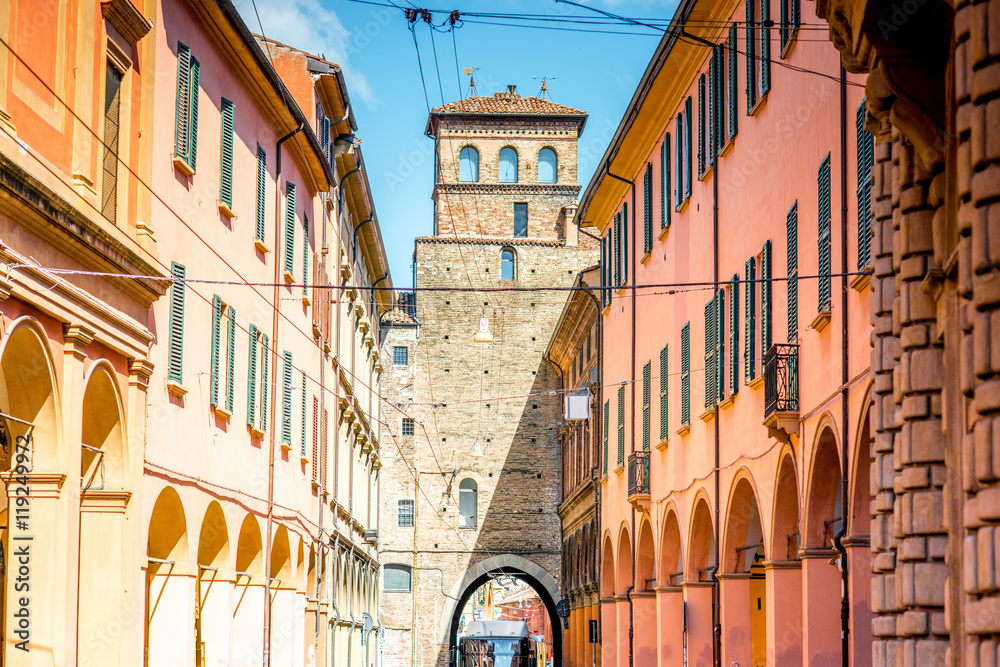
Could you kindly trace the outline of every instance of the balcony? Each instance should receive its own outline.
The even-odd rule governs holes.
[[[650,504],[650,451],[638,451],[632,453],[628,458],[628,501],[637,509],[641,511],[648,511]]]
[[[771,436],[784,442],[789,442],[791,437],[798,434],[799,408],[798,345],[773,345],[765,355],[763,364],[764,370],[765,405],[764,424],[768,429]]]

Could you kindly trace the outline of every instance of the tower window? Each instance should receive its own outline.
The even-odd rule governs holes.
[[[516,151],[512,148],[506,147],[500,150],[499,157],[500,164],[499,167],[499,181],[503,183],[518,183],[518,157]]]
[[[408,364],[408,348],[404,346],[397,346],[393,348],[393,361],[394,365],[404,366]]]
[[[527,203],[514,203],[514,237],[528,237],[528,207]]]
[[[401,424],[401,431],[403,436],[414,436],[414,419],[407,417],[403,417]]]
[[[385,591],[400,592],[410,592],[412,583],[412,567],[401,564],[387,564],[383,566],[383,588]]]
[[[397,500],[398,515],[397,515],[399,527],[410,527],[414,526],[414,500],[410,499]]]
[[[557,183],[557,157],[555,152],[549,148],[543,148],[538,155],[538,183]]]
[[[477,150],[469,145],[461,149],[459,157],[460,158],[459,171],[459,180],[462,182],[479,182],[479,154]]]
[[[459,527],[477,527],[477,503],[478,487],[476,482],[470,478],[466,478],[461,481],[459,488]]]
[[[513,250],[509,249],[504,249],[501,253],[501,280],[510,281],[515,280],[515,255]]]

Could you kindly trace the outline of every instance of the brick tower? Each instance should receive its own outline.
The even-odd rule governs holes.
[[[387,407],[385,449],[396,453],[382,471],[382,528],[384,665],[426,667],[451,665],[450,649],[466,599],[493,573],[515,574],[532,584],[550,609],[562,596],[560,581],[560,459],[558,433],[561,413],[562,380],[543,354],[565,303],[567,292],[483,292],[483,288],[572,286],[578,272],[598,262],[599,245],[572,225],[577,199],[577,142],[586,122],[586,113],[536,97],[521,97],[511,85],[507,92],[467,99],[433,109],[426,127],[436,146],[434,235],[415,239],[416,337],[390,326],[382,342],[384,359],[393,360],[395,347],[409,346],[406,368],[387,365],[387,372],[412,378],[397,396],[403,412]],[[493,343],[472,342],[483,317],[487,318]],[[557,652],[561,641],[559,620],[552,618]],[[458,288],[469,291],[423,291],[428,288]]]

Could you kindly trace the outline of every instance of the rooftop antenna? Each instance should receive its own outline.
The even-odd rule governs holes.
[[[539,92],[538,97],[544,99],[549,99],[551,102],[551,98],[548,93],[547,80],[555,80],[555,77],[543,76],[539,77],[537,76],[533,76],[533,79],[541,79],[541,87]]]
[[[479,96],[479,94],[474,81],[474,72],[479,70],[481,68],[475,67],[467,67],[463,69],[463,74],[470,76],[469,89],[469,97],[474,97]]]

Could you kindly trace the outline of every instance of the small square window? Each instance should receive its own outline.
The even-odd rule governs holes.
[[[408,364],[408,348],[404,346],[397,346],[393,348],[393,361],[394,365],[404,366]]]
[[[402,420],[402,436],[414,436],[414,421],[412,418],[404,417]]]
[[[397,514],[399,527],[413,527],[414,523],[414,500],[410,499],[403,500],[397,500],[397,506],[398,510]]]

